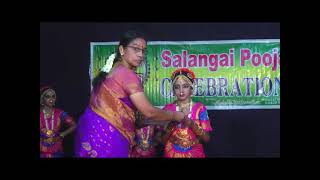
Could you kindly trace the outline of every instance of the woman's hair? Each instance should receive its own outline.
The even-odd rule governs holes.
[[[113,67],[116,62],[120,61],[121,57],[121,55],[119,49],[120,46],[124,46],[122,47],[125,48],[133,41],[138,38],[144,39],[147,43],[147,38],[142,33],[135,31],[127,31],[127,32],[123,34],[123,35],[120,39],[118,47],[116,49],[116,53],[115,58],[113,62]],[[98,90],[101,84],[104,80],[108,73],[101,71],[100,71],[97,76],[93,79],[92,86],[93,86],[93,90],[95,93],[97,89]]]

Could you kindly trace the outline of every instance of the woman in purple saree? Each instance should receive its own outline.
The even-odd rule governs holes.
[[[173,112],[160,109],[152,106],[146,98],[141,82],[134,70],[141,64],[144,59],[146,48],[146,40],[142,36],[135,32],[127,32],[120,41],[115,58],[110,57],[107,62],[93,82],[93,90],[90,98],[90,102],[84,113],[80,118],[75,139],[75,155],[78,157],[88,157],[111,158],[116,157],[118,158],[129,157],[133,146],[135,145],[135,113],[138,109],[146,118],[150,119],[168,121],[176,121],[180,122],[186,118],[183,112]]]

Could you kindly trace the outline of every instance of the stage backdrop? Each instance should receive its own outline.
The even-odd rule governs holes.
[[[216,41],[152,41],[148,43],[147,53],[145,61],[137,71],[143,80],[145,92],[152,104],[159,107],[171,102],[175,99],[172,92],[170,76],[172,72],[178,68],[189,68],[195,72],[196,78],[196,87],[193,96],[194,101],[201,101],[210,109],[280,109],[280,39],[261,39],[259,40],[238,40]],[[91,42],[91,61],[89,73],[92,80],[104,65],[111,54],[115,53],[118,42]]]

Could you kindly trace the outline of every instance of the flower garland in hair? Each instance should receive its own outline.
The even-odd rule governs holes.
[[[187,68],[181,68],[176,70],[172,73],[171,77],[172,83],[172,87],[173,85],[177,79],[177,77],[183,76],[187,78],[187,80],[192,87],[193,89],[197,87],[195,80],[195,75],[193,71]]]
[[[175,77],[177,73],[181,74],[181,72],[187,72],[187,76],[194,81],[195,79],[195,75],[193,71],[187,68],[182,68],[175,70],[172,74],[171,79],[175,78]]]
[[[111,54],[106,62],[106,63],[101,70],[102,71],[108,73],[109,73],[113,65],[114,60],[115,58],[115,54],[113,54],[115,53]]]

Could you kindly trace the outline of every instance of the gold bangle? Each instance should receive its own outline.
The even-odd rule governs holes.
[[[196,134],[198,134],[198,136],[201,136],[205,133],[203,129],[198,126],[197,127]]]
[[[205,132],[202,128],[201,131],[200,136],[202,136],[206,133]]]

